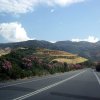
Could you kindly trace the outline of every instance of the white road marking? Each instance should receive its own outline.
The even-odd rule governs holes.
[[[95,74],[97,73],[93,71],[94,75],[95,75],[97,80],[100,86],[100,80],[97,74]]]
[[[42,92],[56,86],[61,84],[76,77],[77,76],[87,71],[88,70],[85,70],[81,72],[70,77],[66,79],[53,84],[45,87],[37,90],[33,92],[27,94],[14,99],[12,100],[22,100],[30,97]]]
[[[12,84],[1,86],[0,89],[3,88],[4,88],[17,85],[28,83],[30,83],[35,81],[44,80],[42,79],[47,79],[60,76],[67,74],[65,73],[63,74],[53,76],[49,76],[41,79],[31,80],[32,81],[23,82]]]

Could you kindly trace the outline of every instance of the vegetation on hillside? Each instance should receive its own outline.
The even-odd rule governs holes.
[[[53,61],[64,62],[68,63],[69,64],[78,64],[88,61],[87,59],[81,57],[77,57],[73,59],[58,58],[53,60]]]
[[[46,48],[54,50],[60,50],[69,52],[74,54],[78,54],[78,55],[86,58],[91,60],[92,61],[99,61],[100,59],[100,41],[96,42],[97,43],[92,43],[83,41],[79,42],[65,41],[59,41],[55,43],[49,43],[51,42],[40,40],[42,41],[36,40],[31,40],[27,41],[14,43],[4,43],[2,44],[1,42],[0,47],[1,50],[6,48],[9,47],[11,49],[20,48],[18,47],[27,48],[31,48],[31,47],[35,49],[35,48],[39,47],[40,48]]]
[[[60,60],[60,57],[64,57],[64,58],[73,60],[74,59],[78,56],[76,55],[74,55],[66,52],[53,50],[45,49],[41,49],[37,48],[39,49],[27,48],[19,48],[17,49],[16,49],[10,52],[9,54],[1,56],[0,59],[0,80],[15,79],[21,78],[34,76],[38,75],[39,76],[48,74],[52,74],[60,72],[64,72],[68,71],[73,70],[84,68],[85,64],[84,65],[85,60],[80,62],[81,63],[70,63],[70,64],[66,61],[61,62],[59,61],[54,60],[53,62],[53,59],[59,58]],[[81,57],[80,61],[82,59]]]

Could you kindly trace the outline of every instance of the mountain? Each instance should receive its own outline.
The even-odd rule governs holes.
[[[59,41],[55,43],[47,42],[49,41],[39,40],[31,40],[27,41],[14,43],[1,43],[0,45],[0,49],[10,48],[13,49],[22,47],[25,48],[45,48],[55,50],[59,50],[66,51],[71,53],[78,54],[78,55],[89,59],[95,61],[99,61],[100,59],[100,41],[99,41],[95,43],[86,42],[82,41],[80,42],[64,41]]]
[[[40,47],[47,47],[48,45],[52,45],[52,43],[45,41],[31,40],[22,42],[10,43],[2,43],[0,44],[0,48],[3,48],[1,49],[8,47],[12,48],[12,49],[20,47],[26,47],[24,48],[30,47],[34,47],[35,48],[39,46]]]
[[[76,54],[80,55],[81,56],[89,59],[95,61],[99,61],[100,59],[100,41],[96,43],[84,42],[85,41],[79,42],[65,41],[60,41],[55,43],[56,45],[57,46],[63,50],[66,51]]]

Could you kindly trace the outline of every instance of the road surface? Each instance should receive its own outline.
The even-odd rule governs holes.
[[[95,71],[96,70],[90,69],[81,69],[83,70],[72,71],[60,74],[51,75],[42,77],[31,78],[29,79],[20,80],[4,83],[0,83],[0,100],[100,100],[100,73]]]

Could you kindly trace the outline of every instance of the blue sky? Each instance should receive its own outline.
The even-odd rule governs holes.
[[[78,41],[82,41],[97,42],[100,38],[100,0],[0,0],[0,42],[16,42],[30,40],[30,39],[45,40],[54,42],[57,41],[69,40]]]

